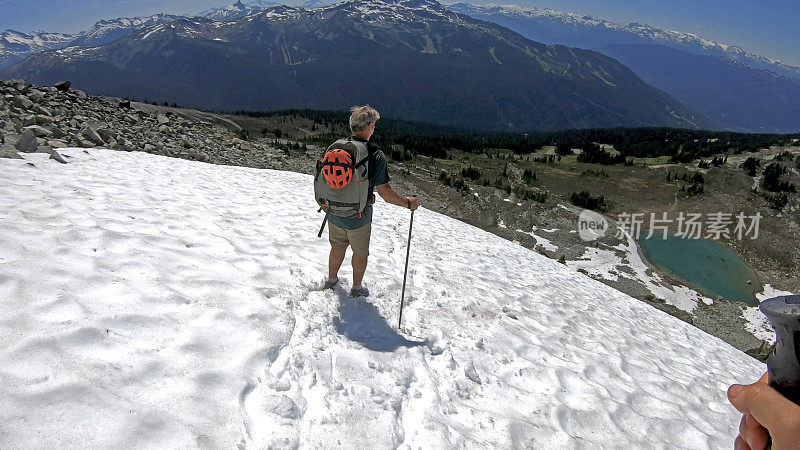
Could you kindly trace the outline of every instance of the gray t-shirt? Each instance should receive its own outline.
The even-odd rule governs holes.
[[[375,187],[389,182],[390,178],[388,174],[387,161],[385,156],[377,145],[354,136],[354,139],[367,143],[368,149],[370,150],[369,171],[368,177],[370,184],[369,192],[371,197]],[[346,230],[354,230],[371,223],[373,210],[371,201],[368,201],[361,218],[355,217],[342,217],[331,215],[329,217],[329,223]]]

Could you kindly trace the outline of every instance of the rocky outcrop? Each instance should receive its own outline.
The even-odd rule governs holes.
[[[262,142],[243,142],[238,135],[240,128],[228,119],[209,113],[143,104],[117,98],[90,96],[80,91],[69,89],[68,83],[59,83],[59,87],[40,87],[31,85],[22,80],[0,81],[0,158],[20,158],[17,152],[50,154],[52,159],[64,163],[68,162],[53,149],[69,147],[93,148],[100,147],[125,151],[139,151],[206,162],[254,167],[276,167],[276,161],[286,158],[282,153]]]

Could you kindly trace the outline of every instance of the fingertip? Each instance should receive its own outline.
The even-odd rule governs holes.
[[[734,449],[737,450],[751,450],[750,446],[749,446],[741,436],[737,436],[734,443]]]
[[[734,384],[729,387],[729,388],[727,392],[728,400],[732,400],[738,396],[743,386],[738,384]]]

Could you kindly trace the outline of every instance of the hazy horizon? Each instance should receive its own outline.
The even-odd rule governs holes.
[[[488,2],[471,1],[475,4],[514,4],[525,7],[549,8],[560,11],[573,12],[625,24],[633,22],[644,23],[659,28],[694,34],[723,44],[739,46],[748,51],[770,58],[776,58],[800,67],[800,1],[793,3],[777,0],[754,3],[744,0],[709,0],[702,2],[683,1],[661,2],[650,0],[635,3],[625,0],[607,0],[600,2],[589,0],[549,0],[543,1],[517,0]],[[233,4],[235,0],[119,0],[112,1],[90,0],[69,1],[65,0],[0,0],[0,30],[10,29],[27,33],[38,31],[74,33],[91,28],[98,20],[125,17],[146,16],[159,13],[181,14],[196,14],[206,9]],[[294,5],[303,4],[304,0],[279,2]],[[451,0],[444,3],[455,3]]]

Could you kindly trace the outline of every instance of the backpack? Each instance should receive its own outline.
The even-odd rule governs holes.
[[[319,232],[320,237],[330,214],[341,217],[361,217],[370,197],[369,164],[371,153],[366,143],[349,137],[340,139],[328,147],[322,159],[317,160],[314,182],[315,199],[320,207],[320,211],[325,211],[326,214]]]

